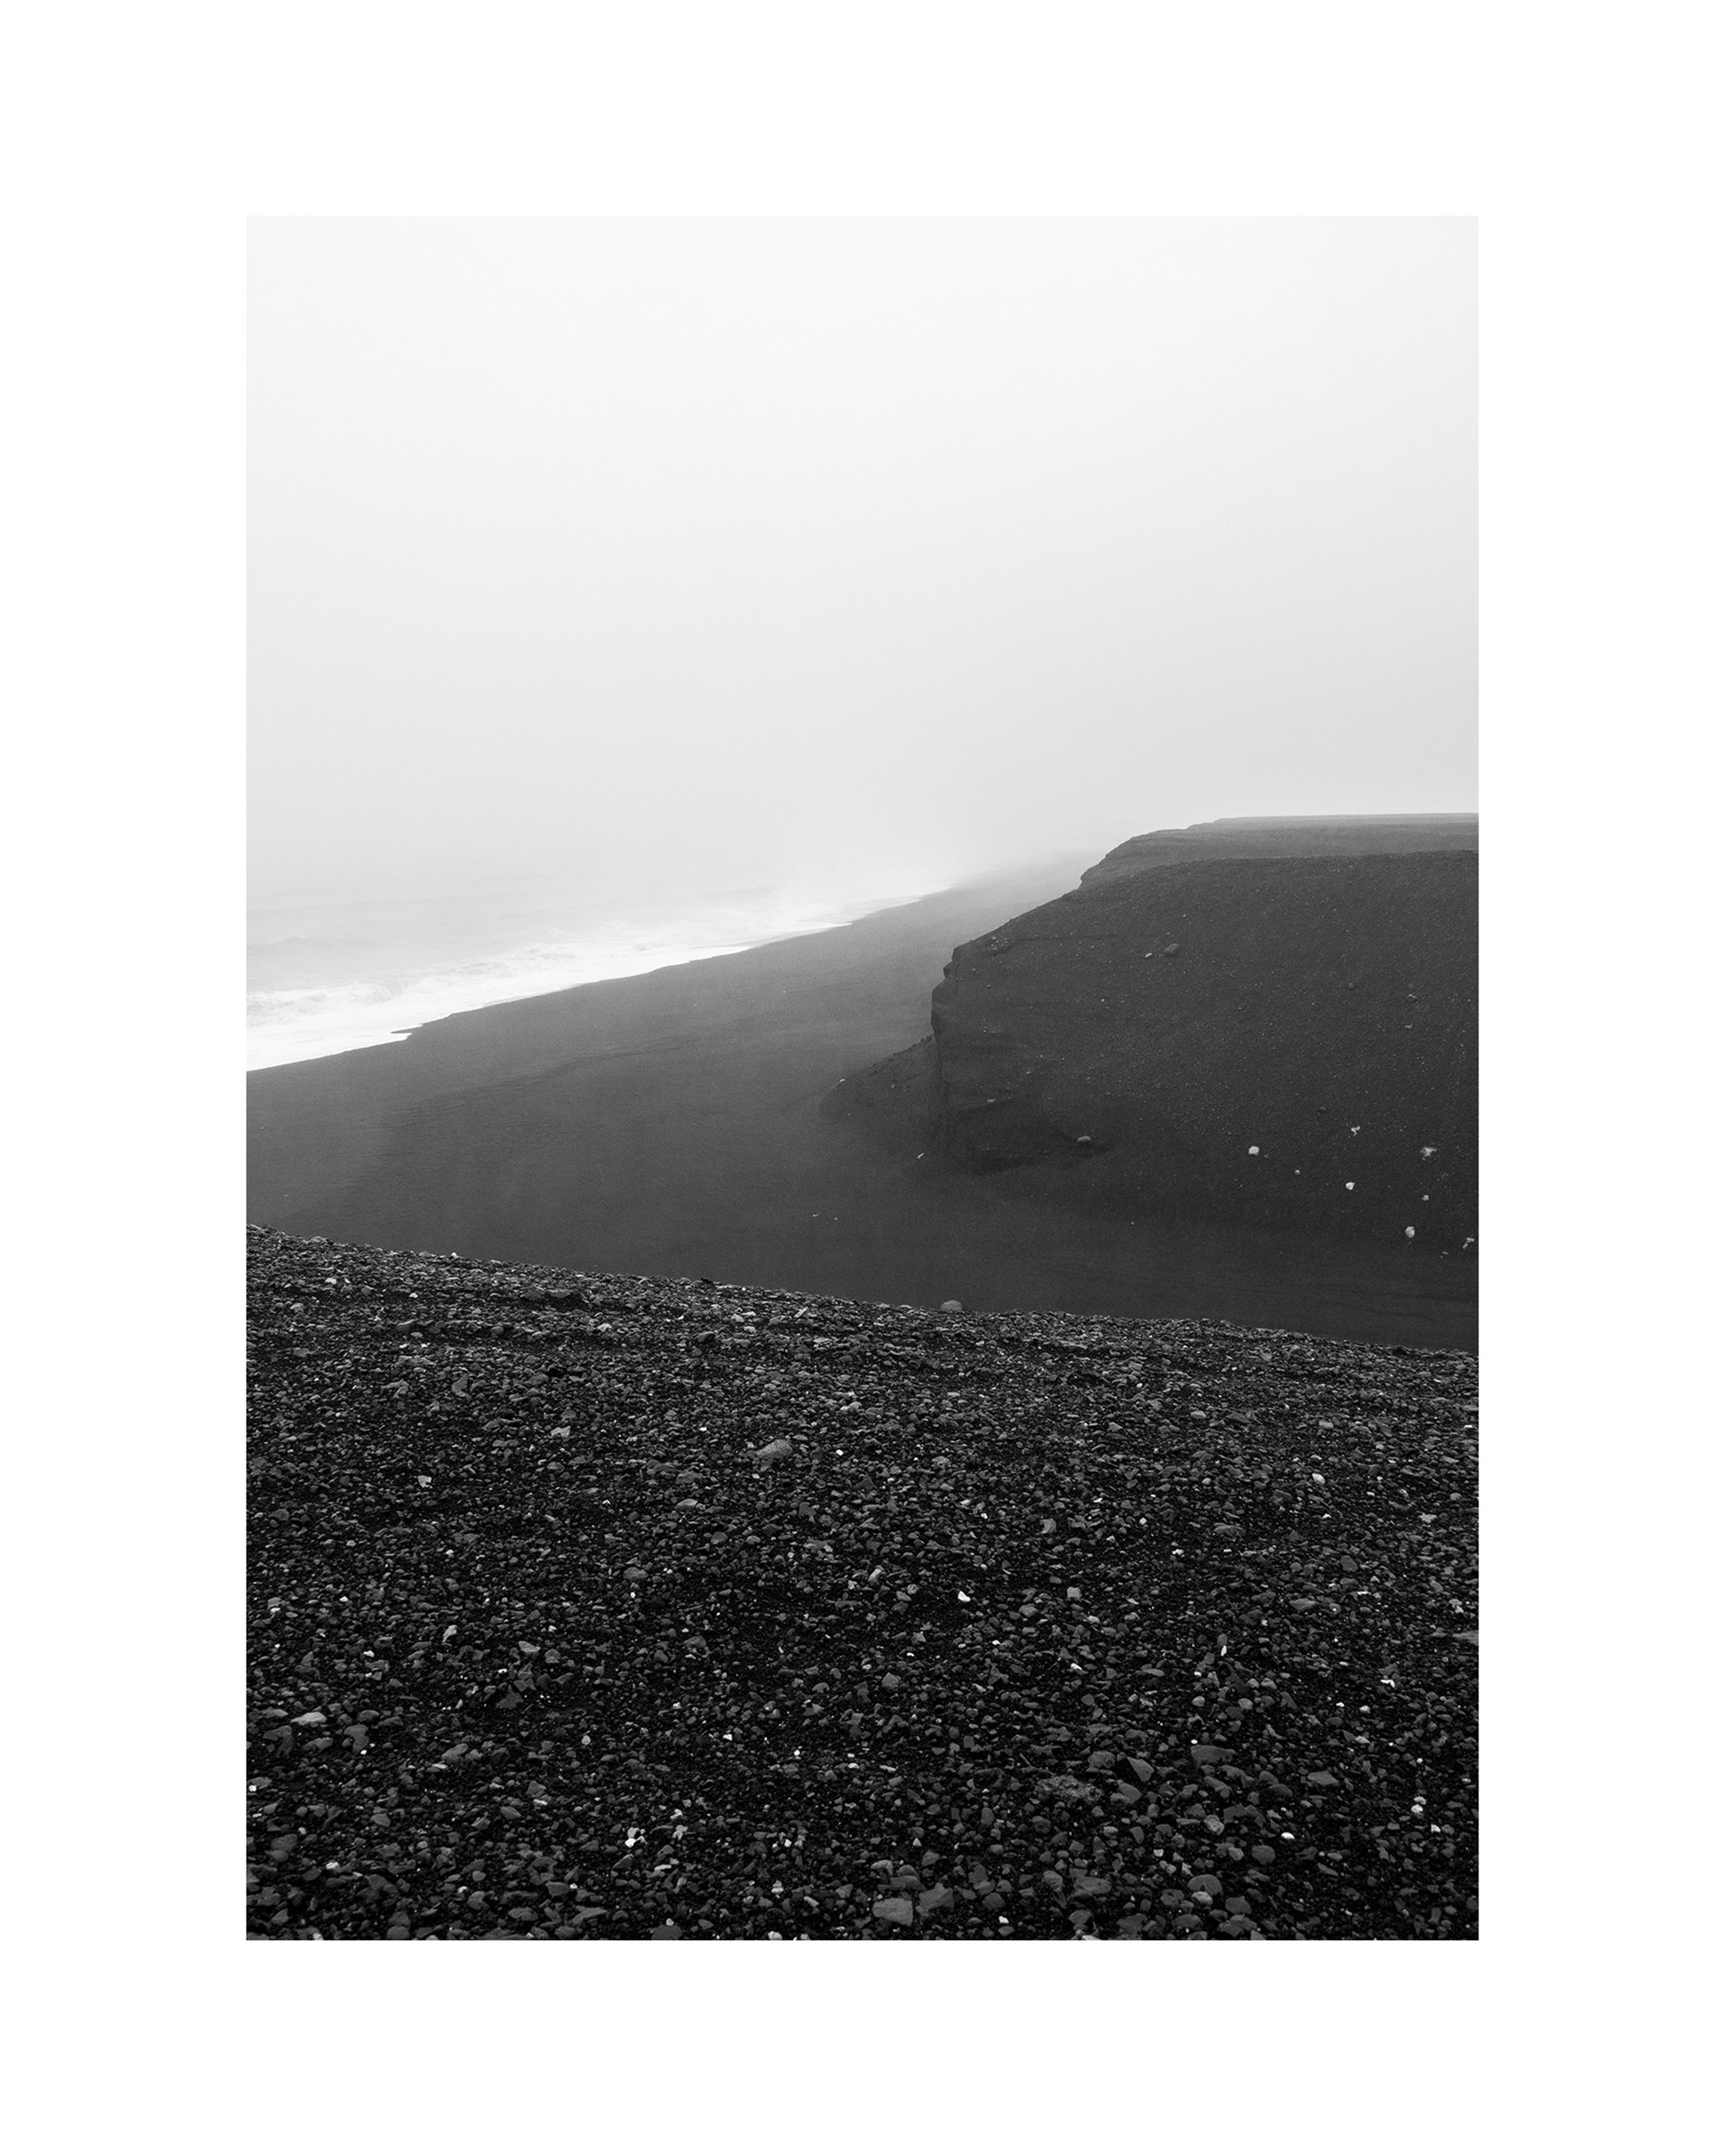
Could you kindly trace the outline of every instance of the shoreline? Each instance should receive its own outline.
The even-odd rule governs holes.
[[[1044,1190],[891,1153],[821,1108],[835,1087],[927,1033],[930,994],[957,946],[1072,887],[1076,868],[940,895],[831,930],[713,960],[504,1004],[425,1025],[384,1055],[366,1049],[250,1075],[248,1217],[292,1235],[325,1235],[378,1249],[457,1250],[478,1257],[661,1277],[709,1278],[893,1303],[919,1301],[1141,1319],[1211,1317],[1356,1340],[1471,1349],[1477,1337],[1474,1265],[1361,1241],[1292,1238],[1284,1231],[1164,1220],[1153,1226],[1081,1217]]]
[[[398,1044],[433,1025],[524,1001],[742,953],[839,928],[943,891],[810,903],[788,893],[775,905],[755,908],[759,932],[728,936],[713,932],[725,919],[725,900],[691,901],[681,917],[688,933],[678,936],[679,921],[601,920],[588,935],[542,936],[489,950],[449,950],[441,960],[428,954],[414,965],[361,967],[351,978],[273,986],[248,982],[247,1069],[259,1072]],[[729,926],[743,927],[733,904]],[[776,916],[769,926],[758,922],[762,912]],[[273,1021],[265,1013],[273,1008],[283,1015]]]

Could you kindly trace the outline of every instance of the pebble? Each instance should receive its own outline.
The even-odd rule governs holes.
[[[1182,1937],[1417,1938],[1475,1935],[1475,1512],[1471,1358],[1231,1329],[1018,1312],[950,1327],[931,1313],[686,1282],[585,1276],[579,1303],[540,1303],[524,1336],[515,1313],[558,1279],[541,1269],[338,1248],[342,1294],[320,1294],[304,1244],[253,1232],[248,1927],[258,1938],[700,1937],[1083,1937],[1103,1907],[1109,1936]],[[750,1473],[768,1434],[794,1450],[794,1472]],[[403,1333],[404,1289],[418,1296],[423,1341]],[[1197,1867],[1183,1896],[1164,1866]],[[687,1497],[718,1532],[690,1532]]]

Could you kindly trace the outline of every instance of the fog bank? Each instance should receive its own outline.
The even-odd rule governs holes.
[[[577,886],[709,892],[761,885],[925,890],[1000,862],[1113,846],[1133,832],[1218,816],[1471,808],[1475,796],[1474,227],[1467,220],[358,220],[257,222],[251,268],[252,864],[257,899],[441,887],[451,878],[531,874]]]

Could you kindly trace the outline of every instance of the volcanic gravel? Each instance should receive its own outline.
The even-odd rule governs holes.
[[[1376,1347],[1204,1323],[923,1311],[691,1282],[600,1276],[303,1240],[251,1229],[248,1930],[272,1939],[1458,1938],[1476,1936],[1476,1364],[1464,1354]]]

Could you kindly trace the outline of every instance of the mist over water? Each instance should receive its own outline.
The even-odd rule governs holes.
[[[302,896],[252,907],[248,917],[248,1069],[260,1069],[399,1040],[411,1029],[455,1013],[605,979],[619,978],[841,925],[920,893],[810,885],[716,892],[572,889],[543,875],[454,880],[447,887]]]
[[[1474,228],[1448,218],[367,218],[260,219],[250,249],[249,619],[252,902],[374,879],[384,889],[602,864],[625,926],[677,876],[688,899],[732,892],[899,893],[1212,817],[1466,808],[1475,798]],[[550,921],[461,962],[588,936],[586,918]]]

